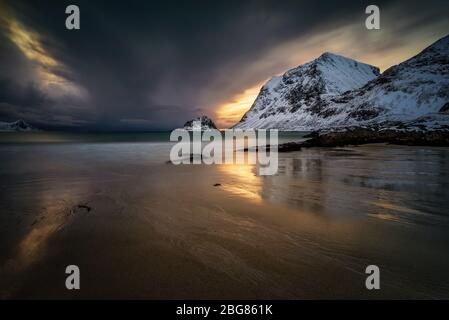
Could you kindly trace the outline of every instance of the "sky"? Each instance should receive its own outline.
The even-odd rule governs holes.
[[[318,57],[324,52],[332,52],[380,67],[382,71],[411,57],[449,32],[449,1],[428,0],[424,1],[285,1],[207,0],[161,1],[39,0],[0,0],[0,121],[24,120],[43,129],[56,130],[125,131],[169,130],[179,127],[192,118],[202,115],[210,116],[220,128],[227,128],[236,123],[251,106],[262,85],[272,77]],[[81,30],[68,30],[65,26],[66,17],[65,8],[72,3],[80,7]],[[375,3],[380,9],[380,30],[365,29],[366,7]]]

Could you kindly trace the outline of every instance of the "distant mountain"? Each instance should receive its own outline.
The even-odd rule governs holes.
[[[267,129],[272,128],[288,130],[300,130],[313,128],[327,115],[322,108],[323,100],[331,97],[338,96],[348,91],[360,88],[371,80],[379,76],[379,69],[373,66],[358,62],[348,58],[330,53],[325,53],[317,59],[288,71],[282,76],[275,76],[264,85],[251,108],[234,128],[248,128]]]
[[[9,122],[0,122],[0,132],[31,132],[38,131],[40,130],[32,126],[23,120],[18,120],[18,121],[7,123]]]
[[[287,72],[282,78],[274,78],[265,85],[250,110],[235,127],[242,128],[274,128],[288,130],[314,130],[355,126],[378,125],[395,126],[419,124],[423,127],[431,128],[432,124],[425,121],[438,122],[439,127],[446,127],[448,117],[444,114],[449,108],[449,36],[446,36],[430,46],[414,57],[388,69],[378,77],[374,67],[368,66],[343,57],[330,54],[325,54],[316,60]],[[368,70],[374,70],[372,76]]]
[[[217,129],[217,128],[213,121],[208,117],[203,115],[204,116],[201,116],[186,122],[183,128],[187,130],[193,130],[193,122],[196,121],[200,122],[201,124],[201,130],[204,131],[204,130]]]

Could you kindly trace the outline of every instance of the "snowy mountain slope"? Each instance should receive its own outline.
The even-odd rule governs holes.
[[[29,132],[40,131],[36,128],[35,128],[24,121],[22,120],[18,120],[18,121],[7,123],[9,122],[0,122],[0,132]]]
[[[394,123],[382,123],[382,128],[403,131],[424,131],[445,130],[449,130],[449,114],[445,113],[429,113],[409,121],[402,121]]]
[[[251,108],[234,128],[260,128],[295,129],[301,126],[313,125],[315,119],[319,118],[322,112],[320,102],[328,97],[339,95],[345,92],[359,88],[379,75],[378,68],[337,55],[329,53],[325,53],[317,59],[288,71],[282,77],[275,76],[264,85]]]
[[[371,81],[359,89],[342,95],[334,99],[327,100],[322,107],[329,113],[333,113],[334,117],[328,125],[337,126],[373,123],[379,123],[385,121],[399,121],[408,122],[425,115],[440,112],[449,102],[449,35],[430,46],[414,57],[400,64],[387,69],[381,76]]]
[[[391,67],[378,77],[372,78],[351,91],[342,92],[338,90],[330,90],[323,93],[323,83],[336,85],[332,88],[343,88],[342,82],[354,87],[354,83],[347,78],[355,78],[359,84],[363,79],[346,65],[348,71],[339,73],[330,67],[326,68],[329,72],[321,74],[326,78],[317,80],[310,71],[295,78],[287,77],[295,82],[287,86],[283,81],[285,77],[272,84],[273,79],[262,88],[261,92],[252,107],[236,126],[240,128],[274,128],[286,130],[313,130],[396,121],[409,122],[425,115],[440,112],[449,102],[449,36],[446,36],[424,50],[414,57],[396,66]],[[303,87],[303,83],[309,83],[316,81],[314,88],[318,88],[315,93],[311,90],[295,90]],[[294,94],[299,93],[294,101],[284,98]],[[312,94],[304,99],[304,92]],[[283,88],[280,94],[276,91],[279,87]],[[307,64],[296,69],[307,68]]]

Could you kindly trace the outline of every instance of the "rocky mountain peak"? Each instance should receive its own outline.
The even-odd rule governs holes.
[[[183,128],[187,130],[193,130],[194,128],[194,122],[196,121],[200,123],[201,125],[201,130],[217,129],[217,128],[213,121],[208,117],[204,115],[201,116],[196,118],[188,121],[185,123]]]
[[[378,68],[341,56],[327,52],[323,53],[319,58],[286,72],[282,77],[274,77],[264,86],[251,108],[235,127],[240,128],[274,128],[284,130],[316,130],[327,128],[385,123],[395,121],[409,122],[430,113],[435,114],[445,112],[449,97],[449,36],[446,36],[406,61],[388,69],[380,76]]]
[[[270,79],[262,88],[252,107],[235,127],[240,128],[252,127],[261,128],[282,128],[291,126],[291,122],[299,114],[310,113],[315,114],[321,112],[321,102],[326,96],[338,95],[350,90],[356,89],[362,86],[379,75],[379,69],[375,67],[341,56],[327,52],[314,60],[289,70],[281,76],[276,76]]]
[[[24,132],[39,131],[39,130],[21,119],[13,122],[0,122],[0,132]]]

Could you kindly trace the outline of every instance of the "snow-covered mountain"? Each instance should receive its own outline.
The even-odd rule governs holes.
[[[334,96],[339,96],[345,92],[359,88],[379,75],[379,69],[373,66],[358,62],[348,58],[330,53],[325,53],[317,59],[288,71],[282,76],[275,76],[264,85],[251,108],[234,128],[250,128],[267,129],[272,128],[290,130],[306,127],[313,127],[319,119],[326,116],[322,111],[321,105],[323,100]]]
[[[324,63],[330,73],[320,73],[319,82],[310,71],[303,73],[290,84],[284,82],[291,79],[289,75],[291,71],[287,72],[277,85],[271,86],[273,79],[263,87],[260,94],[251,108],[236,127],[243,128],[274,128],[288,130],[312,130],[351,126],[396,122],[410,123],[417,119],[447,119],[447,117],[438,117],[438,112],[448,109],[449,97],[449,36],[446,36],[424,50],[414,57],[396,66],[389,68],[381,75],[370,79],[360,77],[367,65],[359,64],[353,64],[354,68],[342,63],[352,60],[333,55],[329,55],[339,67],[340,73],[329,67],[329,63]],[[323,87],[322,83],[330,84],[343,89],[342,83],[354,86],[350,91],[342,92],[337,90],[324,92],[320,90],[310,96],[304,95],[309,90],[304,90],[304,83],[314,83],[313,87],[319,89]],[[310,69],[310,64],[319,64],[323,56],[316,60],[292,70],[298,70]],[[354,82],[361,83],[357,88]],[[287,99],[293,95],[296,99]],[[348,81],[352,78],[358,81]]]
[[[201,130],[203,131],[213,129],[217,129],[217,128],[213,121],[208,117],[203,115],[204,116],[201,116],[186,122],[184,125],[183,129],[188,130],[193,130],[194,126],[194,122],[199,122],[201,125]]]
[[[335,99],[329,100],[321,107],[325,110],[335,112],[331,123],[332,126],[378,123],[396,121],[409,122],[429,114],[435,114],[443,110],[449,102],[449,35],[430,46],[414,57],[400,64],[387,69],[382,75],[359,89],[342,95]]]
[[[0,120],[0,132],[28,132],[39,131],[38,129],[34,127],[22,120],[17,120],[19,121],[11,122],[1,122]]]

